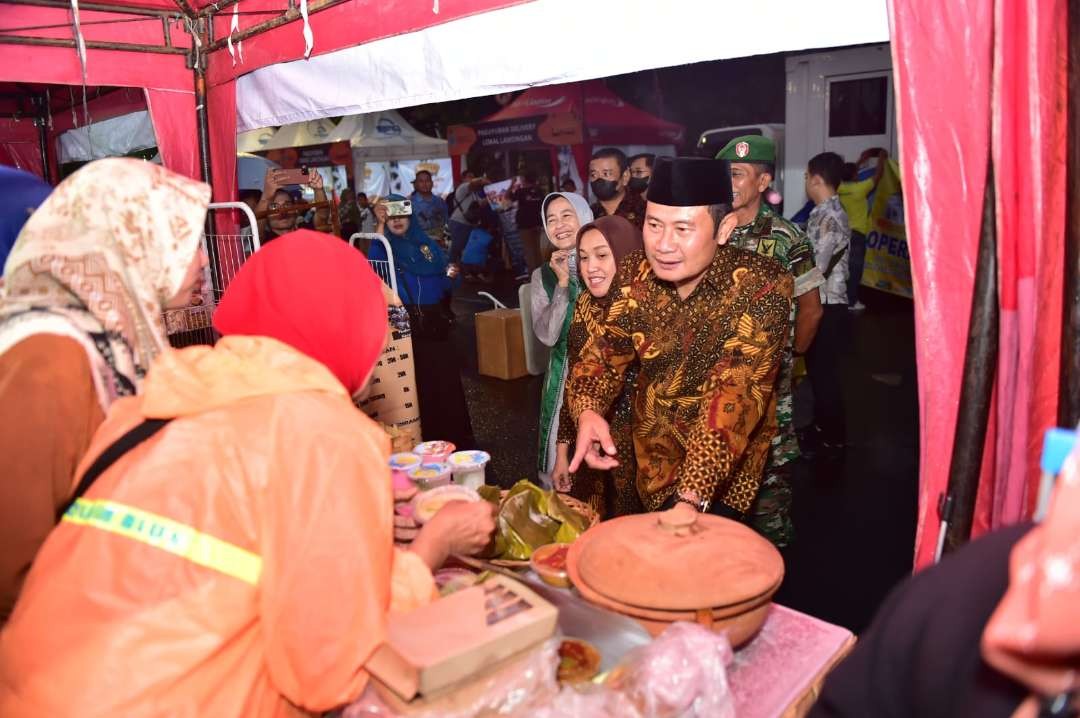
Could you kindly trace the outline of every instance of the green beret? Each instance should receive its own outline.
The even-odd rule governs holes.
[[[716,159],[734,162],[763,162],[774,163],[776,154],[775,143],[771,139],[758,135],[744,135],[733,139],[717,154]]]

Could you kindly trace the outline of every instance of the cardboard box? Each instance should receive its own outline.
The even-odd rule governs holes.
[[[412,701],[405,701],[395,692],[373,676],[370,681],[380,700],[398,716],[406,717],[415,715],[427,717],[465,713],[483,699],[492,697],[492,686],[507,687],[519,682],[523,674],[537,659],[536,654],[543,648],[541,643],[499,662],[462,682],[428,695],[416,696]],[[552,682],[554,682],[554,666],[552,672]]]
[[[477,348],[478,372],[482,375],[508,380],[522,377],[528,374],[525,359],[525,351],[521,315],[519,309],[495,309],[475,314],[475,321]]]
[[[556,608],[520,583],[504,576],[493,576],[480,585],[461,590],[410,613],[391,615],[387,628],[387,640],[365,665],[371,674],[405,701],[410,701],[418,695],[435,696],[445,689],[468,680],[506,659],[539,644],[554,634],[558,615]]]

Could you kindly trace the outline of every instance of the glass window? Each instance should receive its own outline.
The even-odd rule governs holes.
[[[829,137],[838,137],[886,134],[887,128],[888,80],[886,76],[879,76],[831,82],[829,88]]]

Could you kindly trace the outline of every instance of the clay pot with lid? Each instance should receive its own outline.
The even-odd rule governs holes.
[[[620,517],[591,527],[572,544],[567,557],[567,571],[572,582],[586,600],[636,619],[653,635],[658,635],[673,621],[695,621],[718,631],[726,631],[733,646],[744,644],[761,628],[773,595],[783,580],[783,560],[775,546],[742,523],[697,511],[683,503],[668,511]]]

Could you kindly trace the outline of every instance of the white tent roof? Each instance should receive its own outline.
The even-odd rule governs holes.
[[[336,129],[334,123],[328,119],[316,119],[286,125],[279,128],[273,135],[260,149],[264,150],[279,149],[324,144],[330,141],[328,137]]]
[[[425,135],[414,128],[396,111],[385,110],[380,112],[345,117],[324,142],[350,141],[354,159],[362,161],[379,161],[440,158],[449,156],[447,140]]]
[[[237,137],[237,153],[251,153],[264,150],[266,145],[276,133],[276,129],[272,127],[264,127],[239,133]]]
[[[668,0],[660,11],[653,0],[536,0],[526,3],[465,18],[303,60],[268,66],[237,79],[238,125],[243,129],[496,94],[530,86],[592,79],[648,69],[768,53],[889,41],[887,0],[781,0],[739,4],[693,0]],[[572,48],[576,51],[528,52],[521,43],[527,38],[557,38],[559,48]],[[596,44],[596,28],[602,28],[605,36],[620,38],[620,46],[639,50],[615,52]]]

